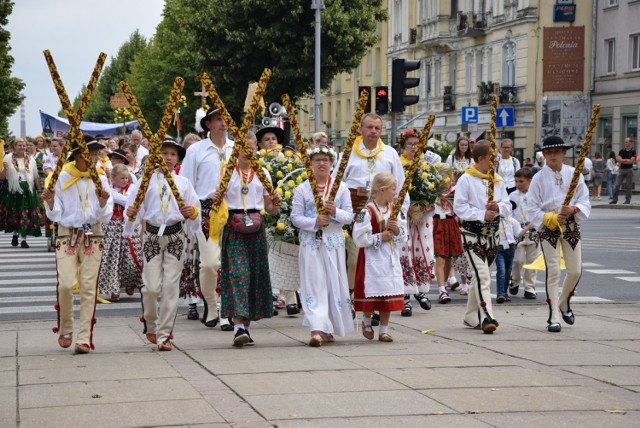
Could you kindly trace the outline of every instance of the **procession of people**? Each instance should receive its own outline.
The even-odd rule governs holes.
[[[321,134],[294,153],[281,128],[268,126],[234,141],[229,138],[230,125],[222,110],[213,106],[200,121],[205,137],[186,148],[168,135],[144,150],[140,131],[117,141],[85,135],[83,141],[74,141],[67,159],[61,160],[63,141],[53,140],[50,151],[42,151],[42,172],[24,140],[17,139],[4,157],[0,195],[0,230],[13,234],[12,245],[27,248],[27,236],[39,236],[43,212],[56,229],[55,252],[58,276],[55,332],[61,348],[72,346],[75,332],[75,353],[88,354],[94,347],[95,308],[99,293],[118,303],[122,287],[128,296],[140,290],[142,333],[160,351],[172,351],[179,297],[189,298],[189,319],[201,319],[204,326],[234,332],[230,342],[237,348],[255,345],[250,323],[274,316],[274,295],[267,254],[271,243],[263,215],[277,215],[286,196],[280,186],[286,178],[272,172],[263,155],[308,159],[304,179],[297,179],[289,215],[299,243],[299,286],[291,304],[302,308],[302,324],[309,327],[309,347],[324,346],[358,330],[367,341],[375,338],[374,327],[378,327],[378,342],[392,342],[390,322],[393,311],[412,317],[412,295],[424,310],[431,310],[430,286],[436,284],[439,304],[449,303],[456,270],[462,281],[461,294],[467,298],[467,312],[461,311],[461,325],[492,335],[500,326],[492,306],[491,268],[498,257],[497,304],[504,304],[523,284],[526,299],[535,299],[535,271],[526,268],[542,253],[544,260],[548,309],[547,331],[557,332],[576,321],[569,302],[579,282],[581,270],[580,223],[590,216],[589,192],[582,174],[563,162],[568,145],[556,135],[545,139],[541,148],[547,163],[535,174],[511,157],[511,139],[494,144],[487,140],[471,141],[462,135],[445,163],[427,145],[428,130],[409,130],[398,138],[402,154],[381,139],[383,118],[370,112],[359,117],[359,133],[340,156]],[[73,288],[80,290],[80,328],[73,329]],[[201,318],[196,309],[201,299],[205,308]],[[561,260],[567,268],[561,287]]]

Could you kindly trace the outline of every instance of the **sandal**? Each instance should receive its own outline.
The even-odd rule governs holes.
[[[171,343],[167,341],[168,342],[163,342],[159,344],[158,345],[158,350],[161,351],[171,351],[172,349],[172,345]]]
[[[88,344],[84,344],[76,343],[75,348],[75,354],[88,354],[90,351],[90,347]]]
[[[459,295],[463,296],[467,296],[468,294],[468,288],[464,288],[459,291]]]
[[[393,338],[389,334],[385,333],[379,335],[379,339],[378,340],[382,342],[393,342]]]
[[[114,302],[119,302],[120,300],[120,296],[117,294],[112,294],[110,299],[109,300],[109,301]]]
[[[146,333],[146,337],[149,342],[153,344],[156,344],[157,342],[157,338],[156,334],[150,333]]]
[[[63,348],[68,348],[71,346],[72,342],[72,333],[67,333],[69,334],[61,335],[59,336],[58,341],[59,346]]]
[[[336,342],[335,341],[335,339],[333,335],[328,333],[323,333],[325,332],[321,333],[320,334],[323,342],[330,343]]]
[[[134,293],[134,288],[132,287],[126,287],[125,290],[126,294],[130,296],[132,296]]]
[[[369,340],[372,340],[374,337],[374,331],[371,325],[367,326],[366,326],[363,321],[362,326],[362,333],[365,338]]]

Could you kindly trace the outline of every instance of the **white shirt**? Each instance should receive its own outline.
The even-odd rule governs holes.
[[[256,174],[250,183],[248,183],[248,192],[246,195],[242,195],[241,191],[242,183],[237,171],[235,169],[230,179],[225,196],[227,204],[229,210],[245,210],[245,200],[247,210],[253,209],[260,210],[264,209],[264,196],[268,195],[268,193],[264,188]],[[271,182],[271,178],[267,170],[263,168],[263,170]]]
[[[55,170],[59,157],[52,154],[53,153],[48,153],[50,154],[47,154],[43,163],[43,171],[47,169],[48,168],[52,170]]]
[[[60,175],[54,189],[55,193],[53,209],[50,209],[48,204],[45,204],[47,217],[53,222],[55,222],[62,226],[70,228],[78,228],[85,224],[93,225],[110,223],[113,211],[113,197],[109,197],[104,207],[100,207],[96,193],[95,186],[91,178],[81,178],[66,189],[62,190],[63,185],[71,179],[71,175],[63,171]],[[112,193],[107,179],[104,175],[99,175],[104,190]],[[86,202],[87,205],[83,213],[83,206]]]
[[[515,172],[520,169],[520,163],[518,159],[510,155],[509,159],[500,159],[499,163],[497,166],[496,171],[505,181],[507,188],[511,188],[515,187]]]
[[[560,172],[561,184],[556,180],[556,173],[549,167],[545,165],[533,178],[530,186],[526,205],[527,215],[531,223],[539,230],[542,226],[543,215],[548,212],[559,213],[561,207],[564,201],[566,195],[575,169],[567,165],[563,165]],[[575,216],[578,221],[586,220],[590,214],[591,206],[589,200],[589,191],[585,183],[583,174],[581,174],[573,197],[569,204],[571,206],[577,206],[580,210]]]
[[[463,159],[459,160],[455,158],[455,154],[451,154],[447,159],[447,163],[453,167],[456,171],[463,172],[468,168],[474,163],[473,159],[461,158]]]
[[[520,224],[524,224],[529,222],[526,209],[526,205],[528,200],[528,192],[523,192],[516,190],[509,195],[509,200],[513,202],[512,207],[513,216]],[[514,203],[516,208],[513,208]]]
[[[514,217],[509,217],[500,219],[499,234],[499,244],[503,247],[505,242],[508,244],[516,244],[516,239],[522,231],[520,224]]]
[[[209,199],[217,189],[220,179],[221,162],[226,162],[229,158],[233,149],[234,143],[228,139],[222,149],[218,149],[208,137],[194,144],[187,149],[186,155],[181,164],[180,175],[188,179],[192,183],[199,200]]]
[[[362,158],[353,150],[350,155],[347,165],[345,169],[342,181],[347,184],[348,188],[355,189],[359,187],[370,187],[373,178],[377,173],[384,172],[388,172],[394,175],[397,181],[397,190],[399,191],[403,184],[405,179],[404,172],[400,158],[396,151],[386,144],[378,155],[378,159],[375,160],[375,164],[370,172],[368,159]],[[362,152],[368,154],[370,151],[364,147],[364,143],[360,142],[360,148]],[[332,178],[335,178],[337,171],[337,167],[332,174]]]
[[[487,190],[488,180],[474,177],[465,172],[458,180],[455,188],[454,203],[454,211],[461,220],[468,221],[475,221],[486,222],[485,218],[487,198]],[[504,181],[496,181],[494,184],[494,200],[499,204],[499,214],[504,218],[511,216],[511,207],[506,190]]]
[[[584,169],[589,171],[587,172],[589,173],[585,174],[585,180],[588,181],[591,179],[591,172],[593,168],[593,164],[592,162],[589,158],[585,158]]]
[[[126,215],[126,208],[133,205],[140,187],[142,180],[132,185],[130,189],[126,204],[125,213],[125,234],[129,234],[133,229],[137,225],[143,220],[154,226],[159,226],[163,225],[170,226],[186,220],[185,226],[191,231],[196,232],[201,226],[201,219],[200,214],[196,219],[192,220],[185,219],[180,212],[178,204],[164,175],[155,171],[151,176],[145,197],[140,207],[134,223],[132,224],[128,219]],[[172,177],[177,188],[184,201],[185,205],[190,206],[195,206],[199,211],[201,208],[200,203],[190,182],[184,177],[177,176],[172,171]]]
[[[149,154],[149,150],[143,146],[139,145],[136,154],[136,160],[138,165],[140,165],[142,162],[143,158]]]

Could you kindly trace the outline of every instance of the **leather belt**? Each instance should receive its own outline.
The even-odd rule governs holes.
[[[179,222],[169,226],[166,226],[163,235],[169,235],[177,233],[182,230],[182,222]],[[160,228],[159,226],[155,226],[148,223],[146,225],[146,232],[156,235],[158,234]]]

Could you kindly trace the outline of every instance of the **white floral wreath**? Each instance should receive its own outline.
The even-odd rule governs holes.
[[[314,155],[319,154],[324,154],[330,156],[333,163],[337,157],[337,155],[335,151],[331,148],[327,146],[321,145],[308,149],[307,154],[310,160]]]

